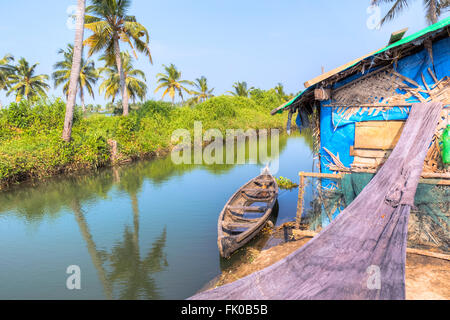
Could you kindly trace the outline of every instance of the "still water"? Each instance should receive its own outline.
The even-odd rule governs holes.
[[[258,163],[235,165],[174,165],[169,157],[164,159],[137,162],[127,166],[114,169],[106,169],[84,175],[59,177],[35,184],[22,184],[0,193],[0,299],[184,299],[194,294],[220,273],[228,263],[219,257],[217,246],[217,218],[228,198],[244,183],[259,174],[264,164]],[[295,134],[290,136],[280,135],[279,171],[275,174],[298,181],[298,171],[311,171],[313,164],[310,136]],[[277,225],[294,219],[296,210],[297,190],[280,191]],[[67,290],[66,281],[69,276],[66,272],[69,265],[78,265],[81,271],[81,290]]]

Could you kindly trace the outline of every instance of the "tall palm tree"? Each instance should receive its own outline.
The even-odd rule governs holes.
[[[194,97],[197,101],[198,102],[202,102],[213,96],[212,92],[213,92],[214,88],[209,90],[206,77],[202,76],[201,78],[197,78],[194,83],[194,85],[196,89],[190,92],[194,95]]]
[[[7,54],[2,58],[0,60],[0,91],[7,89],[8,89],[7,82],[8,79],[10,75],[14,72],[14,67],[9,63],[14,60],[13,56],[9,54]],[[1,101],[0,100],[0,110],[2,107]]]
[[[177,69],[173,63],[169,66],[163,65],[164,69],[165,69],[165,73],[159,73],[155,76],[158,78],[157,83],[160,83],[157,87],[154,92],[156,93],[160,88],[166,88],[162,96],[162,100],[168,93],[171,98],[173,104],[175,97],[176,91],[184,102],[182,90],[189,94],[191,92],[183,84],[193,85],[192,81],[184,80],[180,80],[181,76],[181,72],[177,70]]]
[[[426,18],[428,23],[431,24],[437,23],[439,16],[450,8],[450,0],[423,0],[423,4],[425,8],[426,12]],[[391,8],[380,22],[380,25],[382,25],[386,22],[392,20],[412,2],[411,0],[372,0],[372,5],[379,5],[382,3],[393,3]]]
[[[15,94],[16,96],[16,103],[25,98],[30,101],[34,100],[40,97],[46,97],[46,91],[51,87],[45,82],[49,79],[48,75],[43,74],[39,75],[35,75],[36,69],[38,63],[31,66],[29,64],[23,57],[17,62],[19,63],[13,67],[14,73],[9,75],[6,85],[10,88],[6,95]]]
[[[233,88],[236,90],[233,92],[230,91],[228,92],[235,96],[248,97],[251,91],[254,90],[254,87],[247,88],[249,87],[245,81],[243,82],[236,82],[233,84]]]
[[[120,52],[120,45],[119,40],[129,44],[133,50],[134,55],[136,56],[135,49],[149,57],[152,64],[152,57],[148,46],[149,40],[149,35],[147,29],[141,24],[137,22],[135,17],[126,14],[131,4],[131,0],[91,0],[92,5],[87,8],[89,15],[86,16],[86,22],[85,27],[94,33],[84,42],[90,47],[89,55],[101,51],[105,51],[106,55],[110,57],[115,57],[116,66],[119,73],[120,81],[120,90],[122,95],[123,115],[127,116],[129,111],[128,100],[128,96],[126,90],[126,81]]]
[[[73,54],[70,77],[68,93],[65,116],[64,126],[62,135],[62,139],[67,142],[71,141],[71,136],[73,121],[73,114],[76,101],[77,88],[79,81],[81,67],[82,63],[83,47],[84,27],[86,3],[86,0],[78,0],[77,5],[77,10],[75,30],[75,36]]]
[[[137,98],[144,100],[146,96],[147,92],[146,78],[144,72],[138,69],[134,69],[132,64],[133,60],[128,52],[121,52],[121,59],[123,64],[123,68],[127,93],[126,91],[127,98],[131,98],[135,102]],[[100,59],[106,61],[105,67],[99,69],[101,73],[105,74],[105,79],[101,84],[99,88],[100,92],[105,94],[105,98],[108,99],[112,98],[113,103],[120,90],[120,75],[115,64],[109,60],[107,56],[104,56]]]
[[[72,68],[74,48],[72,44],[69,44],[66,50],[62,49],[58,50],[58,54],[62,54],[64,58],[62,61],[57,62],[54,66],[55,71],[52,75],[55,87],[63,84],[63,91],[67,100],[69,92],[70,77]],[[85,111],[84,90],[86,89],[91,97],[96,98],[92,86],[96,83],[99,77],[99,74],[92,60],[85,61],[82,57],[81,63],[81,67],[78,80],[78,88],[83,112]]]

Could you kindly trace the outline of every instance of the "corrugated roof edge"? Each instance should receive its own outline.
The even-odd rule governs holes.
[[[419,31],[396,42],[378,51],[371,55],[340,71],[341,72],[347,70],[355,65],[360,62],[398,46],[408,43],[422,36],[432,32],[436,31],[445,27],[450,24],[450,16],[441,21],[427,27]],[[284,106],[274,109],[272,114],[281,113],[287,108],[295,102],[306,92],[316,85],[312,85],[291,100]]]

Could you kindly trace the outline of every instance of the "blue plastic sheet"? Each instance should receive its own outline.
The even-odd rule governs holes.
[[[350,146],[354,146],[355,128],[355,122],[369,121],[406,120],[409,112],[408,108],[402,107],[395,107],[388,110],[377,112],[359,112],[346,119],[342,118],[342,112],[338,113],[336,107],[330,107],[326,106],[331,101],[323,101],[321,105],[320,119],[321,157],[321,172],[326,173],[333,173],[327,166],[332,161],[324,147],[334,154],[339,156],[340,161],[349,168],[354,159],[350,154]],[[396,71],[420,84],[422,89],[426,91],[422,78],[422,73],[429,87],[433,85],[434,81],[427,68],[431,68],[439,80],[446,76],[450,76],[450,38],[446,38],[433,44],[433,54],[434,66],[426,49],[414,54],[398,60]],[[342,80],[336,83],[332,88],[337,88],[364,75],[358,74]],[[333,188],[335,181],[323,179],[322,184],[323,188]],[[327,216],[323,215],[324,217],[322,223],[325,226],[330,222]],[[420,102],[415,97],[407,100],[407,102]],[[339,213],[335,211],[333,218]],[[372,69],[367,72],[372,72],[377,69]],[[429,97],[425,93],[424,98]]]

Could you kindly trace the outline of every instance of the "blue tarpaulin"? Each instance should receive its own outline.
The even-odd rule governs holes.
[[[355,123],[363,121],[373,121],[404,120],[408,119],[409,107],[395,107],[388,110],[380,111],[376,113],[372,111],[360,112],[352,115],[344,120],[342,109],[338,112],[339,107],[331,107],[326,105],[330,103],[330,100],[321,102],[320,122],[321,134],[320,132],[321,146],[321,172],[326,173],[334,173],[327,166],[331,160],[328,154],[324,149],[325,148],[334,154],[339,156],[340,161],[347,167],[350,167],[354,160],[350,153],[350,146],[354,146],[355,132]],[[433,43],[433,65],[426,48],[414,54],[398,60],[396,68],[397,72],[411,79],[420,84],[423,90],[426,91],[422,78],[422,73],[429,87],[433,85],[434,81],[428,70],[429,67],[435,74],[438,80],[450,75],[450,38],[447,38]],[[334,85],[333,90],[364,75],[362,73],[343,79]],[[330,180],[323,180],[322,184],[324,188],[331,188],[335,182]],[[324,215],[323,225],[327,225],[329,222],[328,216]],[[415,98],[406,100],[406,102],[420,102]],[[375,69],[369,71],[374,73]],[[428,98],[426,94],[422,97]]]

